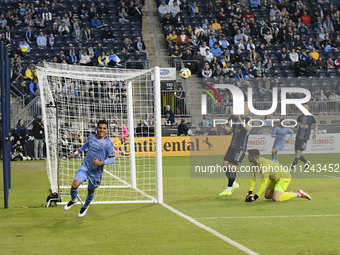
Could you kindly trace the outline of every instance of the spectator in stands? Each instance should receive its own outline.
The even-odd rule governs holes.
[[[332,69],[335,68],[334,65],[334,60],[333,62],[332,57],[329,57],[327,63],[327,67],[328,69]]]
[[[154,119],[150,118],[150,114],[147,114],[145,119],[144,120],[144,124],[149,127],[153,126],[154,124]]]
[[[129,16],[127,12],[126,13],[126,8],[121,8],[118,15],[119,19],[119,22],[122,23],[126,23],[130,22],[129,20]]]
[[[37,73],[36,72],[33,68],[33,66],[29,66],[26,70],[25,72],[24,79],[27,80],[27,79],[32,80],[37,77]]]
[[[161,17],[162,18],[163,18],[165,14],[170,13],[170,8],[166,3],[165,1],[162,1],[162,3],[158,8],[158,12],[160,13]]]
[[[37,78],[33,78],[32,82],[30,84],[29,91],[29,95],[34,96],[38,95],[39,93],[39,85],[38,80]]]
[[[205,63],[204,68],[202,70],[202,74],[203,78],[210,78],[212,75],[212,71],[208,63]]]
[[[208,115],[204,115],[204,117],[202,121],[201,120],[202,126],[206,127],[211,126],[212,126],[212,123]]]
[[[197,5],[196,1],[195,1],[190,5],[189,10],[190,13],[195,15],[200,14],[201,14],[201,13],[198,6]]]
[[[69,64],[77,65],[79,61],[75,51],[73,51],[71,55],[69,57],[67,63],[68,61],[68,65]]]
[[[209,131],[208,135],[220,135],[222,134],[217,131],[217,126],[213,127],[212,126],[210,133]]]
[[[262,62],[262,58],[261,57],[255,50],[256,49],[251,49],[251,52],[250,53],[246,58],[247,61],[253,64],[260,62]]]
[[[94,28],[99,28],[103,26],[103,22],[97,18],[99,17],[98,16],[94,16],[94,17],[91,21],[91,27]]]
[[[311,53],[310,53],[313,59],[318,60],[319,58],[319,53],[315,51],[317,50],[314,48],[313,48]]]
[[[334,89],[329,97],[329,101],[333,101],[336,102],[340,101],[340,99],[339,95],[337,95],[335,90]]]
[[[324,20],[323,24],[323,28],[324,28],[326,32],[330,32],[334,31],[333,21],[331,19],[329,15],[327,15],[326,20]]]
[[[81,26],[77,25],[75,30],[72,33],[73,40],[77,42],[78,43],[83,41],[84,35],[84,33],[81,29],[80,31],[80,27]]]
[[[13,57],[11,59],[11,65],[12,69],[15,69],[17,67],[21,68],[21,65],[22,61],[20,57],[17,53],[14,53]]]
[[[145,51],[146,49],[146,47],[144,43],[141,39],[141,37],[137,37],[137,41],[134,44],[134,49],[135,49],[137,53],[141,53]]]
[[[170,105],[167,105],[164,113],[165,117],[165,123],[168,124],[172,125],[175,124],[175,117],[174,113],[170,107]]]
[[[24,40],[19,44],[19,47],[22,53],[25,54],[30,52],[31,51],[31,47],[30,46],[27,42],[26,39],[22,39]]]
[[[108,56],[107,56],[105,51],[102,51],[101,54],[102,55],[98,57],[98,62],[99,66],[104,67],[106,67],[108,65],[109,61]]]
[[[301,54],[300,55],[300,60],[304,61],[305,64],[307,64],[308,60],[308,56],[306,52],[306,50],[302,50]]]
[[[283,47],[282,50],[283,51],[279,53],[279,59],[280,63],[288,63],[288,62],[290,59],[289,54],[287,52],[285,47]]]
[[[13,73],[11,79],[15,84],[22,84],[23,81],[25,84],[23,73],[22,75],[22,70],[18,65],[13,71]]]
[[[206,7],[206,11],[208,15],[212,15],[216,14],[216,8],[212,2],[211,0],[207,5]]]
[[[320,56],[318,60],[316,62],[316,67],[319,69],[326,69],[326,65],[327,66],[325,61],[323,60],[321,56]]]
[[[235,81],[238,86],[250,86],[250,82],[246,80],[248,79],[246,77],[243,73],[241,68],[238,68],[237,72],[234,75]]]
[[[102,37],[103,41],[114,41],[112,29],[111,31],[110,27],[106,27],[104,33],[103,31],[103,35]]]
[[[225,34],[220,41],[219,39],[219,44],[223,50],[228,49],[226,48],[230,45],[226,38]]]
[[[47,40],[47,46],[50,47],[55,47],[57,46],[56,39],[57,38],[55,38],[53,33],[51,33]]]
[[[136,50],[133,46],[133,44],[131,40],[132,39],[126,38],[125,38],[123,43],[123,47],[122,48],[123,52],[135,52]]]
[[[34,38],[34,36],[31,30],[31,28],[29,25],[26,29],[25,34],[25,38],[28,43],[30,43]]]
[[[210,50],[211,54],[214,56],[220,57],[222,54],[222,53],[221,49],[220,49],[218,44],[216,42],[214,45]]]
[[[314,62],[309,62],[307,67],[306,68],[305,75],[307,76],[311,76],[316,75],[317,71],[317,70],[314,64],[312,63]]]
[[[51,12],[49,12],[48,8],[45,8],[44,13],[42,15],[42,19],[44,23],[44,24],[48,24],[52,22],[52,16]]]
[[[189,42],[189,38],[186,34],[185,36],[185,32],[183,29],[181,32],[181,35],[177,36],[177,44],[181,45],[179,46],[184,46],[188,44]]]
[[[104,18],[107,14],[108,12],[108,8],[103,2],[101,3],[100,4],[100,5],[98,9],[98,13],[100,16],[104,16]]]
[[[270,93],[273,92],[269,89],[271,89],[271,84],[269,78],[268,80],[266,74],[263,74],[262,79],[259,80],[258,84],[259,92],[260,92],[262,96],[266,93]]]
[[[172,32],[166,39],[169,44],[173,44],[173,43],[177,42],[178,38],[176,34],[176,32],[174,29]]]
[[[3,30],[5,28],[7,24],[7,20],[5,18],[4,14],[1,14],[0,19],[0,26]]]
[[[303,60],[299,60],[299,61],[294,63],[295,75],[297,77],[306,75],[305,74],[306,70],[306,66]]]
[[[182,51],[181,50],[176,43],[174,46],[170,51],[170,56],[175,57],[182,57],[183,55]]]
[[[298,53],[295,52],[295,48],[292,48],[292,50],[290,54],[289,52],[289,57],[292,63],[293,64],[299,61],[299,57]]]
[[[87,25],[84,31],[83,29],[84,34],[84,38],[86,41],[87,42],[91,41],[95,39],[94,35],[90,27],[88,26]]]
[[[264,42],[268,45],[270,45],[273,38],[273,36],[268,29],[266,33],[263,37],[264,38]]]
[[[270,10],[270,15],[271,17],[275,17],[277,13],[280,15],[281,15],[281,12],[278,8],[276,4],[274,4],[273,7],[274,8]]]
[[[40,48],[41,49],[46,47],[47,45],[47,40],[42,31],[38,34],[40,35],[36,38],[36,42],[39,49]]]
[[[79,64],[82,65],[91,65],[91,60],[90,56],[89,56],[87,51],[84,51],[79,61]]]
[[[318,97],[318,101],[322,101],[323,102],[319,104],[320,108],[320,113],[322,116],[323,112],[326,116],[327,114],[327,103],[324,103],[328,101],[327,96],[325,95],[323,90],[320,90],[320,95]]]
[[[242,33],[241,32],[240,28],[239,30],[238,28],[237,33],[234,37],[234,43],[237,44],[239,43],[239,40],[243,40],[241,41],[246,42],[248,41],[248,37]]]
[[[223,28],[221,26],[217,19],[214,19],[214,20],[211,27],[214,31],[215,29],[215,32],[217,32]]]
[[[171,13],[173,17],[176,17],[177,14],[180,13],[180,8],[177,2],[178,1],[173,1],[173,4],[169,6],[170,10],[170,14]]]
[[[258,8],[259,6],[259,4],[260,0],[250,0],[250,7],[253,8]]]
[[[301,21],[307,25],[311,24],[311,17],[307,14],[306,10],[301,17]]]
[[[177,135],[180,136],[187,136],[188,134],[189,129],[187,125],[185,123],[185,119],[181,119],[181,122],[178,127],[178,131]]]
[[[61,25],[59,26],[58,31],[61,35],[69,34],[70,33],[70,29],[69,28],[64,21],[63,21]]]
[[[265,70],[261,62],[259,61],[256,66],[255,65],[253,69],[254,75],[254,77],[262,77],[265,71]]]
[[[210,63],[213,58],[213,54],[211,53],[209,48],[208,48],[203,56],[205,56],[207,61]]]

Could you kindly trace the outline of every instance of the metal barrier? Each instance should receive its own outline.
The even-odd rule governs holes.
[[[148,69],[148,62],[147,60],[141,61],[131,60],[127,60],[125,63],[125,69]]]
[[[151,61],[152,65],[153,65],[161,67],[173,67],[177,69],[178,70],[180,70],[182,66],[182,59],[179,57],[165,56],[161,56],[163,57],[148,57],[149,64]],[[149,67],[150,68],[151,68],[150,64]]]
[[[182,90],[164,91],[165,90],[161,91],[161,97],[162,113],[163,117],[165,115],[165,111],[166,105],[170,105],[170,106],[173,111],[175,115],[175,117],[185,116],[189,116],[188,107],[188,91],[186,90]]]
[[[24,123],[24,124],[27,128],[34,120],[34,116],[36,115],[40,115],[41,104],[39,95],[38,97],[37,95],[31,102],[27,104],[27,106],[19,112],[16,116],[11,119],[11,128],[15,128],[19,120],[19,119],[23,119]]]

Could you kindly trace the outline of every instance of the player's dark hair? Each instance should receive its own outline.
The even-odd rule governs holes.
[[[280,124],[282,125],[283,120],[284,121],[283,117],[281,120],[280,118]]]
[[[250,156],[254,156],[255,158],[259,158],[260,154],[259,150],[257,149],[250,149],[247,151]]]
[[[100,124],[104,124],[107,125],[107,129],[108,127],[108,122],[105,120],[100,120],[97,124],[97,128],[98,128]]]

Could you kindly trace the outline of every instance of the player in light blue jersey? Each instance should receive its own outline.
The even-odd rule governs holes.
[[[278,163],[278,158],[277,153],[284,148],[286,137],[287,134],[290,134],[289,140],[291,140],[294,133],[290,128],[286,127],[284,127],[285,123],[283,123],[284,119],[281,119],[279,125],[275,127],[275,128],[271,136],[275,138],[276,138],[273,145],[272,154],[272,159],[273,161]]]
[[[76,202],[78,192],[78,188],[84,181],[88,179],[88,194],[85,202],[78,215],[78,217],[83,217],[86,213],[92,200],[93,200],[94,196],[95,189],[99,187],[101,181],[104,165],[111,164],[115,162],[115,150],[113,142],[109,139],[106,135],[108,131],[108,123],[104,120],[100,120],[97,125],[97,133],[89,136],[87,142],[83,145],[75,152],[69,155],[69,159],[88,149],[88,151],[84,159],[80,168],[76,174],[70,192],[72,200],[67,203],[64,208],[65,210],[69,210]]]

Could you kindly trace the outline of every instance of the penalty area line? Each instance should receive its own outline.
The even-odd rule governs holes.
[[[314,217],[339,217],[340,215],[340,214],[330,214],[328,215],[286,215],[268,216],[269,215],[263,216],[244,216],[226,217],[212,217],[194,218],[197,220],[205,220],[224,219],[248,219],[267,218],[295,218]]]
[[[259,254],[236,242],[225,236],[213,229],[199,222],[193,218],[183,213],[164,203],[160,204],[167,209],[171,211],[181,217],[182,217],[195,225],[205,230],[219,238],[235,247],[244,252],[250,255],[259,255]]]

